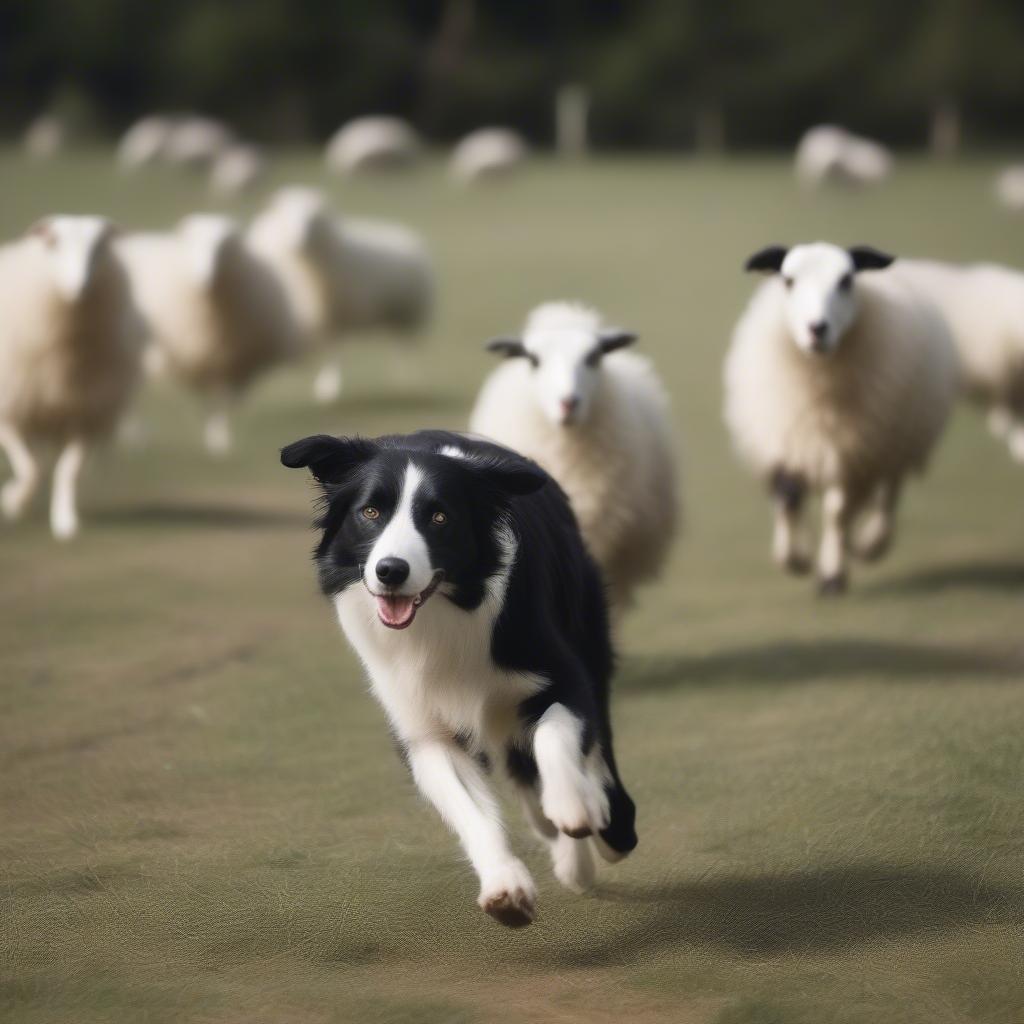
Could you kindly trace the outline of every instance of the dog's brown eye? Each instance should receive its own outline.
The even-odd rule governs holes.
[[[436,511],[432,516],[432,522],[437,525],[443,525],[447,523],[448,519],[447,515],[441,511]]]
[[[379,518],[380,514],[379,510],[375,507],[371,506],[367,506],[362,509],[362,514],[365,519],[371,520],[375,520]]]

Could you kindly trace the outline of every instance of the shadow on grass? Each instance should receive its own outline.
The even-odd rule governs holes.
[[[557,952],[562,967],[624,964],[665,948],[713,946],[754,958],[783,954],[835,951],[879,939],[894,941],[911,934],[942,931],[974,925],[1020,921],[1024,903],[1021,892],[987,886],[962,871],[940,868],[908,868],[883,864],[861,864],[753,877],[748,875],[729,875],[645,890],[609,888],[597,898],[633,907],[624,925],[589,945]]]
[[[706,654],[629,658],[624,660],[617,685],[620,693],[643,692],[726,683],[767,684],[802,682],[870,674],[885,679],[945,677],[979,674],[989,676],[1019,676],[1023,667],[1019,658],[967,648],[852,638],[800,641],[793,640],[734,647]]]
[[[192,503],[154,502],[140,505],[97,510],[91,517],[96,523],[107,526],[144,528],[154,526],[227,528],[236,529],[259,529],[271,527],[309,527],[309,517],[297,513],[255,507]]]
[[[863,588],[866,592],[904,594],[928,594],[950,589],[1002,590],[1024,593],[1024,564],[1014,557],[1002,559],[955,563],[928,567],[900,577],[877,581]]]

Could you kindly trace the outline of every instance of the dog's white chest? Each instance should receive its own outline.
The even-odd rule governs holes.
[[[333,599],[342,629],[368,671],[373,691],[400,736],[407,741],[434,736],[460,735],[487,748],[503,744],[516,727],[516,709],[520,702],[542,687],[543,681],[528,674],[507,672],[495,666],[491,654],[492,617],[483,609],[467,613],[439,595],[423,607],[410,627],[402,631],[388,629],[379,621],[374,603],[363,587],[353,586]]]

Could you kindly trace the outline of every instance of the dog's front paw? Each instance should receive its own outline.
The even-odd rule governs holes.
[[[534,920],[536,912],[536,891],[534,883],[525,866],[519,860],[513,860],[488,875],[483,881],[478,903],[484,911],[504,926],[516,928],[528,925]]]
[[[567,781],[557,786],[546,786],[542,794],[542,805],[545,817],[552,822],[559,831],[576,839],[588,837],[607,827],[609,822],[609,810],[608,799],[602,787],[588,775],[582,775],[571,784]]]

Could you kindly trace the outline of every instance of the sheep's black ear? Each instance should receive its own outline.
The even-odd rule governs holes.
[[[603,355],[613,351],[634,344],[638,339],[638,335],[634,332],[616,328],[604,328],[599,332],[598,347]]]
[[[885,269],[893,263],[896,257],[878,250],[870,246],[860,245],[849,247],[847,251],[853,260],[855,271]]]
[[[778,273],[788,252],[788,248],[780,245],[773,245],[762,249],[750,256],[744,264],[744,270],[749,272]]]
[[[507,336],[490,339],[485,345],[486,351],[498,353],[507,358],[528,357],[528,353],[520,338]]]
[[[346,438],[322,434],[308,437],[292,443],[281,450],[280,457],[282,464],[289,468],[309,468],[313,476],[322,483],[338,483],[356,468],[370,459],[377,452],[377,445],[372,441],[361,438]]]

